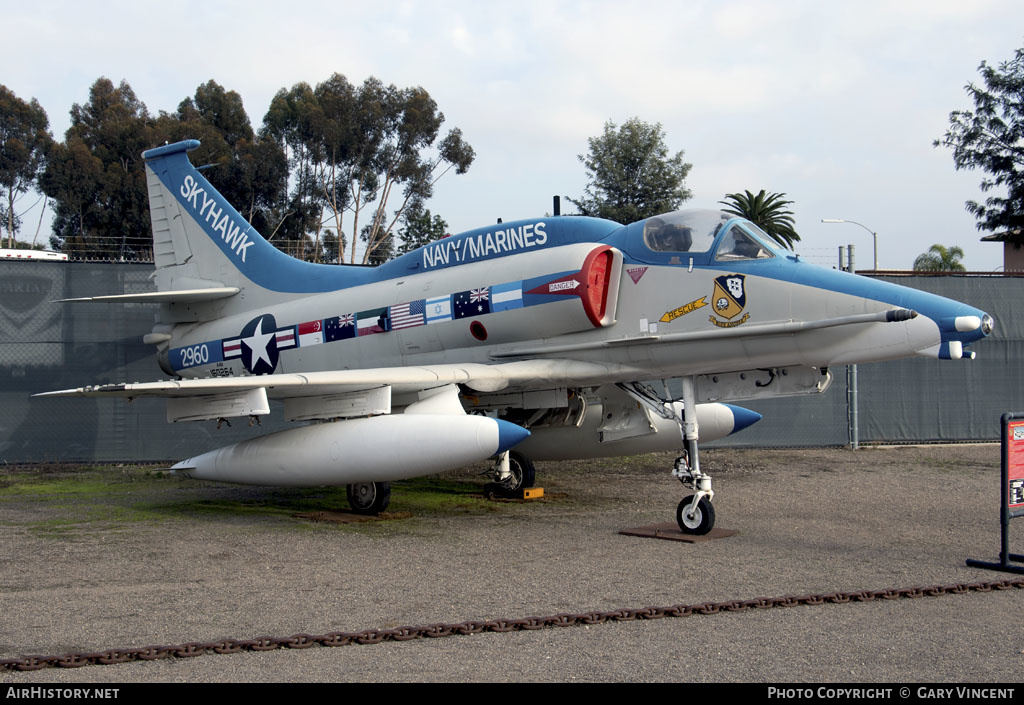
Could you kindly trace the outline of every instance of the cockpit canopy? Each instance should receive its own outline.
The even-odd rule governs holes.
[[[733,214],[718,211],[693,209],[673,212],[650,218],[644,223],[643,239],[648,249],[660,253],[706,253],[710,251],[723,228],[728,227],[719,244],[714,256],[714,261],[731,261],[773,258],[784,254],[764,231],[749,221],[739,218]]]
[[[722,212],[707,210],[688,210],[669,213],[649,218],[644,224],[644,240],[648,247],[655,252],[707,252],[711,247],[718,233],[728,220],[734,217]]]

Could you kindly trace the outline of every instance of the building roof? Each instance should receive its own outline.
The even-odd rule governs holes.
[[[981,241],[1004,242],[1010,242],[1020,244],[1024,244],[1024,230],[1018,229],[1014,229],[988,235],[981,238]]]

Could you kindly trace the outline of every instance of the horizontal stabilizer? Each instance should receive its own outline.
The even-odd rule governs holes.
[[[135,303],[152,303],[156,304],[173,303],[197,303],[227,298],[236,295],[241,290],[236,287],[218,287],[212,288],[163,291],[135,294],[115,295],[75,298],[57,300],[55,303],[74,302]]]

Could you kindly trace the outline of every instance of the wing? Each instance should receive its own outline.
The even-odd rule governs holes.
[[[269,399],[285,400],[285,415],[290,421],[390,413],[392,395],[415,399],[416,395],[451,385],[461,385],[481,393],[541,388],[587,386],[635,378],[638,371],[623,366],[566,360],[529,360],[491,365],[476,363],[362,369],[221,378],[191,379],[97,385],[42,393],[36,397],[66,397],[70,396],[138,398],[161,397],[168,399],[168,421],[211,419],[269,413]]]
[[[557,359],[535,359],[495,364],[471,363],[361,369],[220,378],[190,379],[99,385],[40,393],[36,397],[117,397],[131,399],[153,397],[168,398],[168,422],[269,414],[269,399],[284,400],[287,420],[327,419],[391,413],[392,395],[398,397],[397,407],[411,404],[439,388],[458,385],[481,394],[474,405],[487,406],[487,399],[498,399],[503,406],[515,405],[511,393],[560,389],[562,400],[566,389],[636,382],[650,377],[651,371],[624,365]],[[763,370],[698,376],[699,401],[725,401],[820,393],[828,387],[832,376],[825,370],[791,366],[783,370]],[[441,413],[463,413],[451,407]]]
[[[635,370],[618,365],[562,360],[529,360],[492,365],[476,363],[431,365],[414,367],[395,367],[221,378],[189,379],[99,385],[40,393],[36,397],[67,396],[85,396],[139,398],[144,397],[185,397],[248,391],[254,389],[266,389],[269,398],[283,398],[356,392],[389,385],[395,393],[413,393],[451,384],[462,384],[476,391],[493,392],[502,390],[557,385],[581,386],[635,378]]]

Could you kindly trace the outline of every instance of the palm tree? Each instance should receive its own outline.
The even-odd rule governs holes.
[[[965,271],[965,267],[960,261],[964,256],[964,251],[958,246],[946,247],[940,244],[933,244],[927,252],[920,255],[915,259],[913,267],[915,271],[947,272],[952,271]]]
[[[735,193],[725,195],[726,200],[718,202],[726,206],[725,212],[744,217],[757,225],[777,242],[788,249],[793,250],[793,243],[801,239],[794,229],[795,223],[792,212],[786,208],[793,201],[785,200],[785,193],[777,193],[767,194],[763,188],[755,197],[748,189],[743,194]]]

